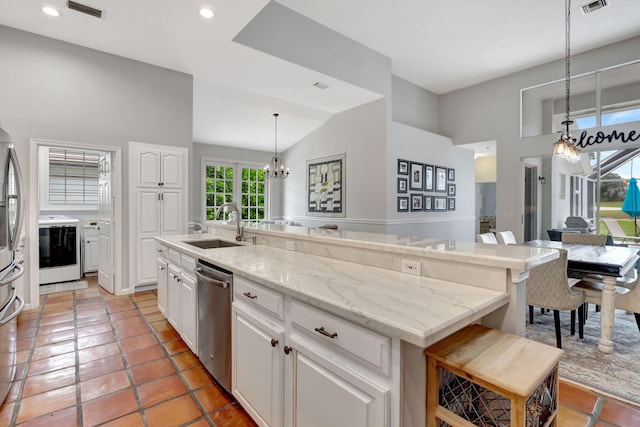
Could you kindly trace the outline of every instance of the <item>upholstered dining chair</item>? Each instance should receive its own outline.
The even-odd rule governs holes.
[[[477,234],[476,237],[476,242],[483,243],[493,244],[497,244],[496,236],[492,233],[483,233],[481,234]]]
[[[579,279],[569,279],[567,275],[567,250],[559,249],[559,258],[536,267],[530,270],[529,277],[526,282],[526,302],[529,306],[530,323],[533,323],[533,307],[535,306],[553,310],[557,347],[562,349],[559,311],[566,310],[571,310],[571,335],[575,334],[575,310],[578,309],[579,338],[583,339],[583,332],[585,292],[583,290],[573,289],[572,285]]]
[[[607,239],[606,235],[593,234],[581,233],[567,233],[563,233],[561,238],[563,243],[581,244],[588,245],[593,245],[604,246]]]
[[[513,232],[509,231],[499,231],[501,232],[496,232],[496,236],[498,244],[507,245],[511,244],[515,244],[517,243],[514,235]]]

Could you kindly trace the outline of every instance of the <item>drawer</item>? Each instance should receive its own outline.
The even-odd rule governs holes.
[[[193,273],[196,267],[196,260],[193,258],[183,254],[181,254],[180,260],[180,264],[183,270],[193,276]]]
[[[334,346],[342,350],[360,362],[365,361],[369,367],[375,368],[386,375],[390,375],[391,353],[391,338],[385,336],[353,323],[295,300],[291,301],[291,323],[295,328],[303,330],[330,346]]]
[[[252,307],[259,307],[270,314],[275,316],[279,319],[283,319],[284,311],[284,299],[282,294],[235,275],[233,283],[234,300],[238,301],[242,301]]]
[[[168,259],[168,250],[167,246],[161,244],[157,244],[157,251],[158,257],[165,258],[163,259]]]
[[[168,258],[169,262],[177,266],[181,265],[180,264],[180,253],[174,249],[170,248],[168,248]]]

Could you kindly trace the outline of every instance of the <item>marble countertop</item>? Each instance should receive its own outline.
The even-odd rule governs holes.
[[[422,237],[375,233],[345,230],[334,230],[288,225],[244,223],[244,231],[258,235],[275,236],[321,242],[357,248],[392,251],[397,254],[423,256],[427,253],[429,257],[446,260],[459,261],[498,267],[522,270],[527,270],[558,257],[557,251],[544,248],[539,248],[516,245],[504,245],[486,244],[467,241],[437,239]],[[206,224],[211,228],[220,228],[230,230],[236,230],[236,225],[227,223],[223,221],[211,221]]]
[[[389,336],[396,337],[420,347],[426,347],[447,336],[464,326],[477,320],[509,302],[509,295],[503,292],[418,276],[322,257],[261,245],[244,245],[236,247],[202,249],[184,242],[219,238],[208,234],[190,234],[156,237],[158,241],[197,258],[205,259],[238,275],[294,297],[300,300]],[[531,255],[536,249],[526,251]]]

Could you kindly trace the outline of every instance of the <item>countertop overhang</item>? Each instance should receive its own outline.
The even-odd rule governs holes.
[[[420,347],[424,348],[509,303],[510,297],[508,293],[459,283],[412,275],[395,271],[261,245],[244,245],[235,247],[208,249],[201,249],[184,242],[220,238],[209,234],[191,234],[156,237],[158,241],[193,257],[203,259],[231,271],[235,274],[291,296],[302,301],[391,337],[395,337]],[[513,268],[527,269],[546,260],[557,258],[557,251],[539,251],[533,248],[522,251],[516,247],[503,256]],[[500,251],[496,248],[486,248],[494,256],[484,254],[493,263],[500,264],[494,259]],[[480,247],[473,253],[482,259],[485,248]],[[439,251],[448,254],[447,259],[451,258],[452,251]],[[317,236],[307,235],[311,240]],[[464,258],[472,256],[468,253]]]

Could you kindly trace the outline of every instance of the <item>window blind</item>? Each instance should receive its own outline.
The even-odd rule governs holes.
[[[51,147],[49,151],[49,203],[53,205],[98,205],[98,197],[99,152],[56,148]]]

